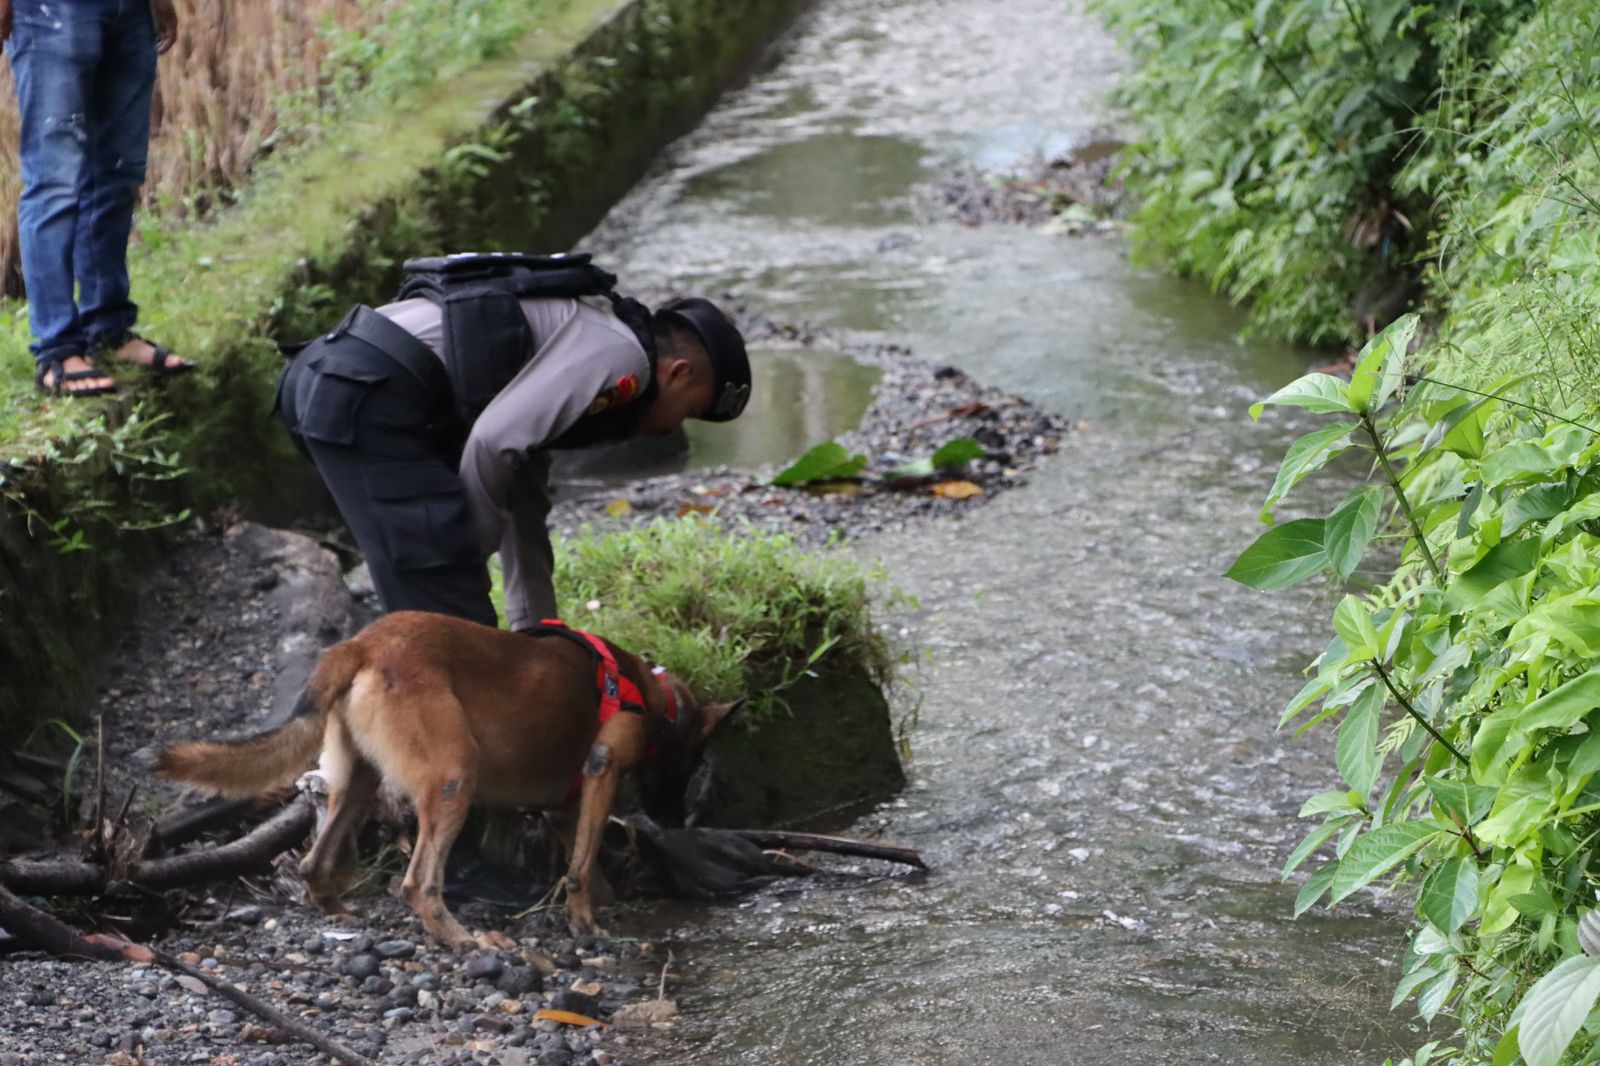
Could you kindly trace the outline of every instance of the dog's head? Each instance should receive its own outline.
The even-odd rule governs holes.
[[[656,755],[645,766],[641,779],[643,804],[654,819],[668,825],[683,825],[688,811],[687,793],[701,763],[705,746],[718,726],[743,706],[745,699],[719,703],[701,702],[681,679],[665,671],[651,672],[652,684],[643,692],[650,704],[651,740]]]

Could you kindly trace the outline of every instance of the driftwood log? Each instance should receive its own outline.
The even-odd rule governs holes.
[[[0,863],[0,884],[14,891],[37,895],[95,895],[118,883],[154,891],[189,886],[265,869],[282,852],[304,840],[313,826],[315,815],[310,799],[300,796],[244,837],[228,843],[182,854],[138,862],[126,871],[109,870],[104,865],[77,860],[33,860],[15,859]]]

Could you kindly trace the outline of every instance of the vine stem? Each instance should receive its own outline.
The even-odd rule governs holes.
[[[1469,760],[1433,727],[1398,689],[1375,656],[1370,662],[1373,668],[1400,706],[1440,744],[1464,765]]]
[[[1388,457],[1370,412],[1362,412],[1361,422],[1372,442],[1374,450],[1400,506],[1411,527],[1418,546],[1433,572],[1439,586],[1442,590],[1448,584],[1445,574],[1427,542],[1423,531],[1409,504],[1398,475]]]

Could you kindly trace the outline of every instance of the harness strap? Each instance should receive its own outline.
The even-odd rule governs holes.
[[[558,619],[543,619],[537,626],[525,631],[525,635],[536,636],[552,635],[572,641],[593,655],[597,661],[596,687],[599,695],[598,720],[602,726],[620,710],[650,718],[648,704],[638,686],[621,673],[615,658],[605,641],[587,632],[573,629]],[[671,684],[666,682],[667,671],[657,666],[652,673],[662,678],[667,698],[665,722],[675,723],[678,716],[677,701]],[[565,801],[569,805],[581,797],[583,773],[580,769],[575,775]],[[653,744],[646,747],[644,757],[649,760],[658,754],[659,746]]]

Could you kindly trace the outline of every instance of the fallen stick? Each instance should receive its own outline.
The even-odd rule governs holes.
[[[144,945],[129,945],[134,950],[127,957],[138,958],[137,952],[148,952],[151,959],[162,966],[197,979],[219,994],[282,1030],[314,1046],[331,1056],[354,1066],[379,1066],[376,1062],[348,1048],[308,1025],[286,1015],[262,1000],[209,973],[155,948]]]
[[[303,841],[312,828],[315,816],[311,801],[301,794],[270,819],[239,839],[216,847],[139,863],[129,880],[142,887],[158,890],[189,885],[250,872],[268,864],[280,853]]]
[[[120,952],[99,942],[86,940],[82,935],[53,916],[21,899],[3,886],[0,886],[0,925],[25,946],[37,948],[57,957],[73,957],[103,960],[116,960],[122,957]]]
[[[219,798],[165,816],[156,823],[150,841],[151,849],[166,851],[197,838],[205,832],[231,825],[243,819],[255,805],[255,799],[223,799]]]
[[[283,851],[303,840],[311,828],[315,815],[309,800],[300,796],[243,838],[216,847],[139,863],[122,880],[131,885],[157,891],[217,880],[262,868]],[[96,894],[104,890],[112,879],[103,865],[73,860],[17,860],[0,863],[0,884],[19,892],[42,895],[69,895]]]
[[[926,871],[927,866],[915,849],[896,845],[879,844],[826,835],[775,830],[735,829],[726,831],[762,848],[824,852],[859,857],[873,858],[908,865]]]

